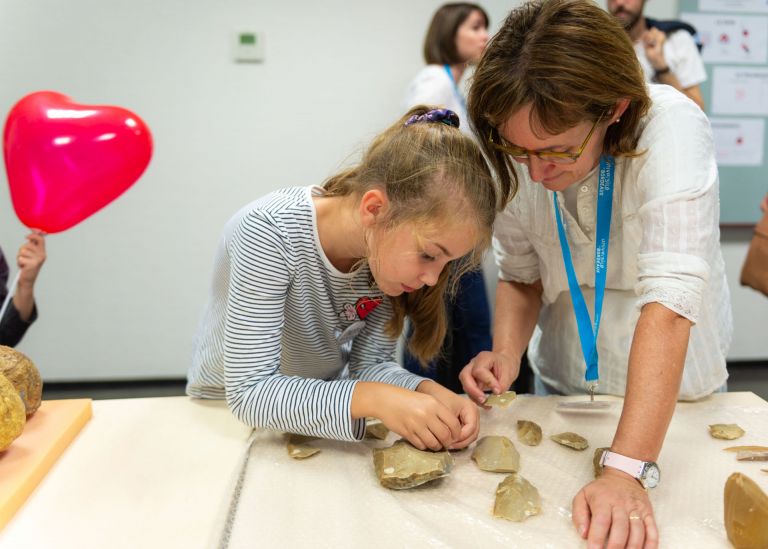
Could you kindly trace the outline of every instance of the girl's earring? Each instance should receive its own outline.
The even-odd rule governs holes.
[[[620,117],[616,119],[614,123],[619,123],[621,119],[620,118]]]

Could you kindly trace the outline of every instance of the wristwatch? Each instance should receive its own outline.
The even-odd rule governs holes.
[[[655,462],[648,462],[630,458],[609,450],[605,450],[600,460],[600,465],[614,468],[624,472],[637,479],[644,488],[649,489],[655,488],[660,483],[660,470],[658,466]]]

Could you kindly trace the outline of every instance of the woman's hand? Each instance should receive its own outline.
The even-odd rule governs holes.
[[[460,437],[461,427],[457,415],[432,395],[382,383],[370,382],[358,382],[352,397],[352,418],[373,417],[380,419],[387,428],[409,441],[413,446],[421,450],[430,449],[435,451],[450,447]]]
[[[658,547],[659,538],[651,504],[647,493],[637,480],[625,473],[605,466],[600,477],[587,485],[577,494],[572,503],[572,522],[583,539],[587,539],[589,549],[615,548],[644,549],[653,549]]]
[[[451,391],[437,383],[432,381],[423,381],[416,390],[419,392],[431,395],[447,407],[458,419],[461,426],[461,430],[458,439],[453,442],[449,449],[463,449],[476,440],[479,432],[479,415],[477,407],[472,401]]]
[[[490,390],[497,394],[506,391],[519,374],[520,360],[511,357],[504,353],[483,351],[471,360],[469,364],[463,368],[459,376],[464,390],[475,402],[482,405],[486,399],[485,391]]]

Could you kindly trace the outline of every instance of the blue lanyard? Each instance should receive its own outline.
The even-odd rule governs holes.
[[[594,331],[591,324],[589,313],[575,273],[570,250],[557,199],[557,193],[553,192],[554,207],[560,243],[572,301],[576,318],[581,346],[586,366],[585,380],[594,386],[599,378],[598,365],[597,339],[605,290],[610,232],[615,164],[613,157],[603,155],[600,160],[595,255],[595,306]]]
[[[449,64],[445,64],[444,68],[452,83],[455,95],[462,107],[466,110],[466,101],[460,90],[459,90],[457,82],[455,80]]]

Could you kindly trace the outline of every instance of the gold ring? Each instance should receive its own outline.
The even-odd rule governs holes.
[[[641,518],[641,517],[638,513],[634,512],[629,514],[629,520],[640,520]]]

